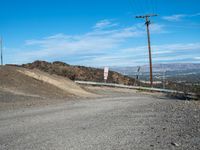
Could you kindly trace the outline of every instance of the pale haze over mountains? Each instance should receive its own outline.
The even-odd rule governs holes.
[[[172,71],[181,71],[185,70],[185,71],[189,70],[187,71],[194,70],[198,70],[196,71],[200,70],[200,64],[198,63],[174,63],[172,64],[154,64],[153,67],[153,71],[155,72]],[[115,66],[117,67],[111,67],[112,70],[119,72],[123,74],[131,74],[133,72],[137,72],[139,66],[134,66],[123,67],[119,67]],[[149,65],[142,65],[144,66],[140,66],[141,67],[140,72],[149,72]]]

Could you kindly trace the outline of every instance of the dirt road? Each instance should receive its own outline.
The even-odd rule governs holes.
[[[103,150],[108,149],[163,149],[188,149],[193,150],[200,149],[200,105],[196,102],[188,102],[177,100],[173,100],[162,96],[146,95],[142,93],[127,94],[123,93],[120,97],[120,94],[114,96],[110,93],[108,97],[86,100],[81,100],[69,101],[60,104],[41,107],[14,109],[16,110],[1,111],[0,116],[0,149],[4,150],[8,149],[11,150],[40,149],[44,150],[49,149],[55,150],[73,149],[90,150],[101,149]]]

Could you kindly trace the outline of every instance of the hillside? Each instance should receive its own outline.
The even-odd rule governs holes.
[[[22,67],[30,69],[37,69],[41,70],[50,74],[55,74],[61,76],[66,77],[72,80],[90,81],[103,82],[104,82],[103,75],[103,69],[99,69],[95,68],[80,66],[74,66],[61,62],[55,62],[51,63],[43,61],[35,61],[35,62],[27,64],[23,64]],[[126,76],[124,76],[116,72],[110,70],[108,78],[108,82],[113,83],[123,84],[128,85],[133,85],[135,81],[134,79]]]
[[[16,102],[23,103],[25,102],[25,104],[30,103],[35,103],[41,100],[50,99],[56,101],[60,99],[64,99],[76,97],[91,97],[95,96],[95,95],[88,92],[83,89],[67,78],[65,78],[55,75],[50,75],[47,73],[37,70],[31,70],[19,67],[11,66],[1,66],[0,69],[0,106],[3,107],[10,104],[11,103],[15,104]]]

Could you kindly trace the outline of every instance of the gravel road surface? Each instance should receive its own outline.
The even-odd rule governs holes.
[[[101,150],[112,149],[141,150],[156,149],[160,150],[177,149],[184,149],[196,150],[200,149],[200,106],[199,102],[175,100],[160,96],[156,96],[143,94],[139,94],[135,93],[134,95],[112,96],[87,100],[76,100],[54,105],[36,107],[32,108],[24,108],[13,110],[0,111],[0,150],[30,150],[34,149],[47,150],[62,150],[66,149],[81,150]]]

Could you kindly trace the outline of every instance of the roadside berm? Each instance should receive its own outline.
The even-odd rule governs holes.
[[[94,97],[95,95],[83,89],[78,85],[66,77],[63,77],[55,75],[51,75],[49,74],[36,69],[31,70],[19,67],[13,66],[2,66],[4,67],[0,67],[0,103],[7,104],[18,101],[20,102],[25,101],[31,102],[32,100],[37,101],[47,99],[55,99],[53,100],[63,99],[67,100],[69,98],[71,99],[79,97],[83,98],[90,97]]]

